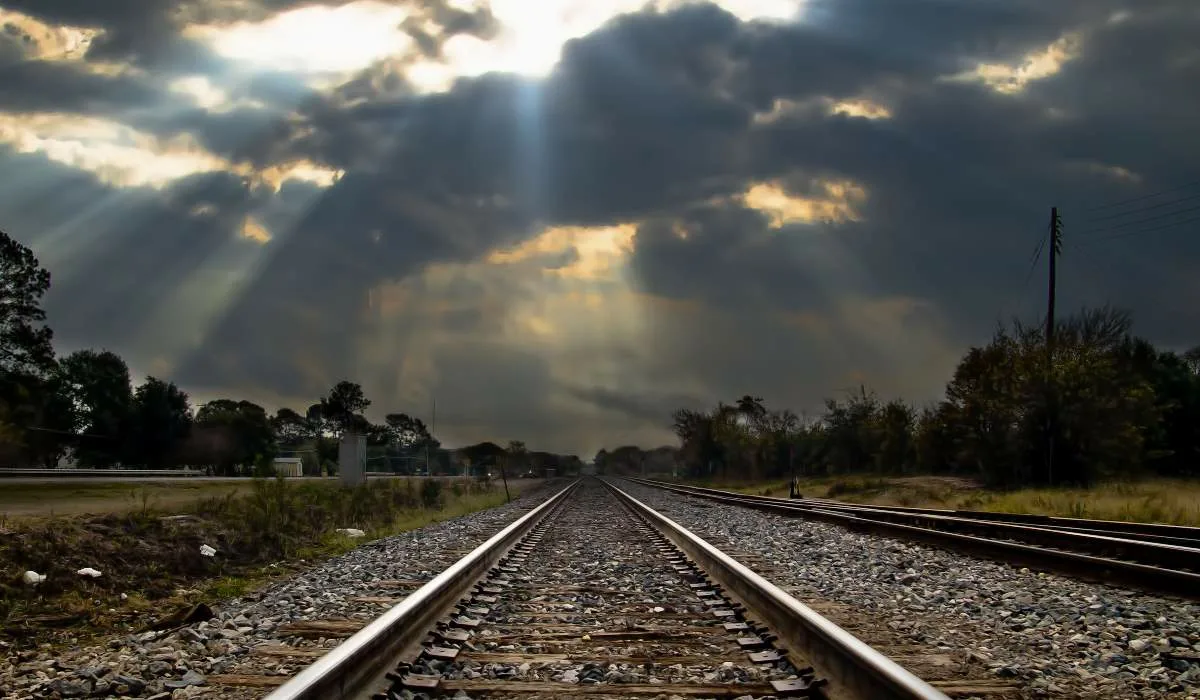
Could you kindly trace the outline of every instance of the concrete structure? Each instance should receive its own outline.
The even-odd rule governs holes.
[[[347,486],[356,486],[366,482],[366,437],[362,435],[346,433],[342,438],[339,446],[338,465],[338,471],[341,483]]]
[[[274,465],[275,473],[287,477],[299,477],[303,475],[302,459],[298,457],[278,457],[274,459]]]

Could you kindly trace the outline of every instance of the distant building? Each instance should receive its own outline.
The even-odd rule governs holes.
[[[274,459],[274,469],[276,474],[287,477],[299,477],[303,475],[302,459],[298,457],[278,457]]]

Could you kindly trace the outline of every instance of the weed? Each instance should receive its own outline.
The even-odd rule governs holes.
[[[422,506],[428,509],[434,509],[442,507],[444,500],[442,494],[442,487],[440,481],[433,479],[428,479],[423,482],[421,489],[421,498]]]
[[[397,479],[373,480],[351,489],[327,481],[275,478],[253,480],[240,496],[230,491],[192,501],[191,518],[165,519],[145,492],[126,494],[136,507],[106,516],[3,523],[11,532],[0,538],[0,634],[30,645],[58,637],[76,637],[88,630],[103,628],[111,606],[126,625],[131,615],[156,615],[185,595],[188,601],[212,601],[240,595],[272,576],[286,574],[287,567],[274,568],[274,563],[297,558],[315,560],[349,551],[361,543],[503,503],[503,497],[490,482],[464,479],[459,481]],[[32,629],[22,621],[31,615],[71,613],[92,610],[90,628]],[[20,575],[28,568],[50,576],[35,590],[22,585]],[[103,578],[84,581],[73,572],[86,565],[102,570]],[[334,533],[334,529],[354,526],[369,533],[367,538],[352,539]],[[199,556],[202,543],[217,548],[217,557]]]

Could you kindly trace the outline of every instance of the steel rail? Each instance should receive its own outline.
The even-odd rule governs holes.
[[[803,655],[831,684],[831,697],[879,700],[947,700],[947,696],[930,685],[695,534],[638,500],[607,480],[602,481],[634,512],[669,539],[743,606],[756,615],[792,649]]]
[[[864,532],[894,536],[990,557],[1006,563],[1015,563],[1058,571],[1075,577],[1139,589],[1170,593],[1190,598],[1200,597],[1200,573],[1058,549],[1054,549],[1003,539],[966,534],[873,518],[844,510],[791,504],[781,499],[766,499],[710,489],[692,490],[697,487],[685,487],[642,479],[630,479],[635,483],[683,494],[789,516],[815,519]],[[1105,537],[1104,540],[1116,541],[1126,547],[1169,548],[1191,559],[1193,549]],[[994,526],[995,530],[1011,533],[1038,529],[1027,526],[975,521],[975,525]],[[1055,535],[1085,536],[1053,530]]]
[[[577,479],[546,501],[500,531],[292,678],[269,695],[264,700],[345,700],[366,696],[406,652],[415,648],[439,619],[449,611],[477,580],[486,574],[506,552],[537,524],[563,504],[578,484]]]
[[[806,499],[781,499],[698,487],[674,485],[646,480],[653,485],[674,488],[700,495],[711,494],[747,505],[754,503],[767,503],[798,510],[818,509],[845,513],[869,520],[879,520],[985,536],[1001,533],[1012,539],[1029,543],[1133,560],[1149,565],[1200,571],[1200,541],[1172,539],[1164,543],[1160,538],[1118,532],[1085,531],[1078,528],[1047,524],[1030,524],[1005,520],[988,520],[944,514],[903,511],[866,504],[850,504],[833,501],[817,501]]]
[[[1046,515],[951,509],[925,508],[889,505],[869,505],[873,508],[901,513],[944,516],[982,520],[1005,521],[1022,524],[1091,532],[1100,532],[1110,535],[1116,534],[1145,536],[1151,541],[1183,544],[1182,540],[1200,543],[1200,527],[1164,524],[1064,517]],[[766,500],[783,503],[816,505],[833,508],[852,508],[864,505],[830,499],[812,498],[793,499],[745,494],[735,494],[761,500]],[[737,492],[645,479],[654,483],[663,483],[692,490],[733,495]]]

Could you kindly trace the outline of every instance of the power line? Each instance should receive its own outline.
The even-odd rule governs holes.
[[[1200,179],[1189,183],[1165,190],[1125,200],[1086,209],[1083,211],[1097,211],[1111,208],[1156,197],[1200,185]]]
[[[1023,284],[1021,293],[1023,296],[1028,287],[1029,283],[1039,261],[1045,246],[1046,239],[1042,238],[1039,242],[1034,254]]]
[[[89,433],[80,433],[36,426],[25,426],[24,429],[34,431],[66,435],[74,437],[89,437],[105,439],[117,439],[112,436],[101,435]]]
[[[1163,219],[1185,213],[1200,210],[1200,205],[1190,207],[1155,216],[1105,227],[1090,229],[1080,233],[1084,235],[1109,231],[1125,228],[1129,226],[1140,225],[1149,222]]]
[[[1200,194],[1196,194],[1191,196],[1128,211],[1110,215],[1088,219],[1085,221],[1090,222],[1109,220],[1160,208],[1196,199],[1200,199]]]
[[[1172,222],[1147,229],[1141,229],[1098,238],[1093,238],[1085,241],[1083,245],[1094,244],[1127,237],[1135,235],[1149,233],[1193,222],[1200,222],[1200,216],[1178,221]]]

